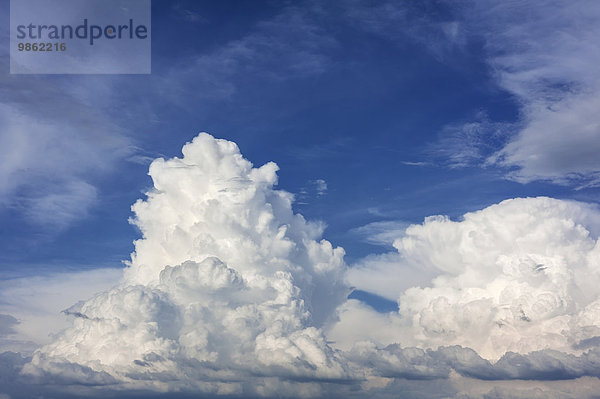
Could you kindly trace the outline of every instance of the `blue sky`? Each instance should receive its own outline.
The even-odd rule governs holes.
[[[361,267],[378,256],[390,256],[405,228],[433,215],[446,215],[453,220],[511,198],[544,196],[596,206],[600,199],[600,127],[596,109],[600,102],[597,35],[600,9],[595,2],[469,2],[417,1],[375,2],[348,0],[338,2],[212,1],[152,1],[152,73],[148,75],[12,75],[8,73],[9,1],[0,2],[4,21],[0,117],[0,278],[6,291],[13,281],[53,279],[58,275],[123,268],[141,231],[129,222],[132,204],[153,187],[147,170],[152,159],[181,157],[181,147],[201,132],[237,143],[244,157],[258,167],[273,160],[279,167],[277,188],[294,194],[293,212],[326,224],[323,236],[335,246],[344,247],[347,267]],[[383,313],[399,309],[395,298],[363,288],[354,296]],[[77,291],[65,296],[74,303],[93,294]]]
[[[258,165],[273,159],[280,167],[280,187],[298,195],[297,209],[305,216],[327,222],[327,238],[346,249],[350,259],[372,251],[347,231],[374,221],[395,220],[418,222],[430,214],[445,214],[454,217],[510,197],[544,195],[595,200],[596,188],[574,191],[572,187],[534,181],[524,185],[506,179],[506,168],[481,166],[481,159],[467,159],[465,167],[452,167],[452,156],[463,149],[447,135],[458,134],[465,123],[480,123],[483,137],[498,129],[504,137],[483,139],[482,157],[499,149],[522,122],[518,97],[498,85],[483,36],[464,22],[454,39],[446,37],[440,27],[460,19],[461,8],[442,3],[391,5],[399,9],[398,21],[383,21],[384,26],[373,27],[376,21],[352,19],[370,11],[361,5],[289,5],[267,2],[242,5],[238,2],[153,2],[153,74],[145,76],[5,76],[5,101],[38,115],[40,105],[51,101],[53,110],[42,116],[68,125],[73,108],[97,114],[78,123],[97,125],[90,131],[74,132],[88,149],[106,164],[100,173],[90,159],[76,159],[66,176],[41,177],[25,164],[5,173],[19,185],[5,195],[2,213],[2,273],[27,273],[50,268],[119,265],[119,261],[127,258],[137,233],[127,222],[129,207],[149,185],[144,157],[177,156],[181,145],[202,131],[237,142],[248,159]],[[25,200],[33,200],[58,190],[54,177],[66,185],[75,178],[96,188],[93,203],[52,216],[29,213]],[[66,151],[77,152],[79,148],[69,148],[68,138],[56,137],[56,141],[39,146],[31,156],[44,156],[44,145],[54,147],[52,161],[69,163]],[[98,149],[93,141],[103,134],[125,144],[116,155],[110,143]],[[327,192],[319,197],[313,182],[321,178],[327,182]],[[47,180],[33,188],[27,186],[29,180]]]

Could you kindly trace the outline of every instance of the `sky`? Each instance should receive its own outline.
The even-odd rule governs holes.
[[[600,45],[600,4],[594,1],[249,1],[151,0],[151,74],[9,74],[10,1],[2,0],[0,99],[0,399],[93,397],[228,398],[595,398],[600,390],[600,241]]]

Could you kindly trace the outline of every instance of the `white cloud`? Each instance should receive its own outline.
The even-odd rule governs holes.
[[[458,391],[454,397],[464,399],[576,399],[592,399],[596,397],[600,385],[597,377],[583,377],[567,381],[540,381],[522,380],[488,381],[457,376],[452,378],[454,387]]]
[[[439,134],[439,140],[434,144],[430,145],[427,151],[429,155],[442,161],[442,163],[451,168],[458,168],[478,166],[484,164],[486,159],[497,149],[499,144],[504,144],[509,136],[516,128],[504,123],[492,122],[484,112],[480,111],[473,119],[467,122],[453,123],[445,126]]]
[[[59,90],[50,83],[34,78],[29,78],[26,84],[17,85],[15,74],[3,78],[7,95],[0,104],[0,205],[19,210],[31,224],[58,231],[86,215],[96,198],[95,178],[109,171],[120,158],[129,152],[129,140],[121,129],[103,117],[101,113],[71,95]]]
[[[597,112],[600,101],[600,73],[597,66],[600,61],[600,49],[597,39],[599,32],[600,5],[593,1],[564,2],[553,1],[537,4],[522,2],[506,2],[502,3],[474,2],[474,7],[466,9],[470,22],[476,32],[483,32],[490,63],[500,86],[513,94],[520,105],[522,130],[505,146],[489,159],[490,163],[510,168],[508,177],[518,181],[548,180],[561,184],[598,185],[600,170],[600,119]]]
[[[517,1],[496,2],[490,1],[467,1],[454,4],[446,10],[448,21],[444,26],[425,18],[417,23],[410,21],[405,24],[420,28],[385,29],[392,23],[405,22],[412,8],[384,4],[377,7],[361,8],[366,26],[383,34],[399,30],[403,32],[424,32],[413,37],[416,42],[425,41],[428,50],[441,55],[454,48],[463,48],[466,43],[484,43],[483,54],[490,68],[490,73],[495,83],[513,97],[519,113],[516,121],[492,121],[480,112],[470,121],[452,122],[442,129],[439,140],[427,149],[428,156],[442,160],[448,167],[495,166],[503,170],[506,178],[523,183],[539,180],[582,188],[600,185],[600,121],[596,111],[600,103],[600,75],[597,66],[600,61],[600,47],[597,42],[600,29],[597,22],[600,17],[600,6],[594,1],[565,2],[553,1],[536,4]],[[452,66],[452,57],[437,57]],[[460,39],[458,47],[452,32]],[[448,34],[439,34],[440,29]]]
[[[356,300],[345,301],[343,250],[321,239],[323,226],[292,212],[292,195],[275,189],[277,166],[271,163],[256,169],[243,158],[235,144],[202,134],[184,148],[184,157],[152,162],[150,172],[155,188],[134,205],[135,223],[142,232],[125,279],[119,287],[107,290],[120,276],[102,271],[35,279],[20,279],[2,283],[0,309],[8,326],[0,330],[2,347],[47,342],[46,333],[70,327],[37,352],[20,377],[17,372],[25,359],[0,353],[0,396],[20,397],[8,379],[44,384],[87,385],[91,396],[96,386],[214,395],[243,395],[309,397],[414,397],[498,398],[519,397],[593,397],[598,391],[598,281],[600,216],[596,208],[584,204],[540,198],[511,200],[467,215],[459,222],[442,217],[429,217],[422,225],[408,226],[394,222],[375,223],[358,230],[375,244],[393,243],[398,252],[367,257],[344,275],[349,284],[400,302],[400,313],[379,314]],[[541,8],[530,11],[544,23],[518,22],[514,31],[490,25],[489,50],[501,85],[522,100],[524,131],[488,162],[516,169],[510,177],[524,182],[536,179],[593,184],[597,176],[595,107],[597,102],[594,64],[578,65],[582,52],[595,61],[589,26],[584,22],[572,40],[544,30],[550,14]],[[31,100],[14,95],[14,102],[1,105],[3,134],[0,138],[0,180],[4,202],[20,196],[31,220],[60,227],[84,215],[96,196],[88,175],[124,154],[117,151],[129,145],[121,131],[82,103],[78,118],[66,130],[64,122],[50,117],[57,107],[38,113],[23,105]],[[322,73],[330,62],[326,52],[336,44],[316,23],[292,7],[287,12],[260,26],[252,33],[194,61],[174,81],[183,82],[200,73],[214,87],[201,95],[211,98],[225,98],[235,91],[237,77],[248,71],[258,73],[266,64],[281,62],[271,79]],[[416,21],[414,30],[397,24],[410,19],[406,10],[385,4],[372,10],[359,8],[350,18],[377,34],[407,35],[426,42],[439,59],[464,44],[465,30],[461,22]],[[488,157],[480,137],[496,126],[484,118],[472,123],[451,125],[446,129],[451,166],[465,166]],[[69,308],[71,323],[55,313],[96,291],[104,291]],[[333,150],[323,146],[295,156],[315,157]],[[509,16],[499,3],[488,16]],[[555,16],[571,22],[573,9]],[[316,180],[317,192],[325,192],[327,182]],[[72,163],[62,162],[68,152]],[[143,155],[131,160],[147,162]],[[564,132],[575,132],[568,141]]]
[[[259,22],[251,30],[240,37],[223,44],[214,51],[194,56],[172,70],[161,86],[161,94],[169,95],[171,100],[182,105],[181,93],[189,92],[191,88],[202,99],[216,100],[229,99],[238,89],[238,85],[248,80],[251,75],[254,79],[281,80],[296,77],[303,77],[323,73],[331,64],[329,51],[336,47],[336,42],[323,26],[317,23],[319,11],[310,7],[300,8],[292,6],[285,8],[273,17]]]
[[[301,188],[298,193],[294,197],[296,205],[302,205],[307,204],[316,198],[317,199],[322,197],[326,195],[328,188],[327,183],[324,179],[309,180],[306,185]]]
[[[19,323],[17,319],[10,315],[0,314],[0,336],[12,334],[14,333],[14,326],[18,324]]]
[[[346,371],[337,354],[329,347],[320,328],[331,320],[337,307],[349,292],[342,282],[344,251],[319,238],[323,227],[306,221],[291,209],[292,194],[275,190],[277,166],[271,162],[257,169],[242,157],[234,143],[201,134],[183,148],[183,158],[158,159],[149,166],[154,187],[145,201],[140,200],[133,207],[136,216],[133,221],[143,233],[143,238],[135,242],[136,249],[121,286],[96,296],[70,312],[77,316],[74,325],[53,342],[35,354],[26,372],[42,379],[48,373],[62,373],[69,364],[76,363],[98,373],[108,373],[126,384],[150,383],[160,373],[165,387],[193,386],[198,391],[229,393],[270,393],[280,385],[257,380],[256,387],[244,387],[239,381],[239,373],[265,377],[280,376],[283,381],[293,379],[345,379]],[[181,384],[167,382],[172,379],[181,380]]]
[[[409,166],[425,166],[430,165],[430,163],[422,161],[401,161],[402,164]]]
[[[347,270],[345,279],[349,286],[373,293],[392,301],[396,301],[399,293],[411,287],[427,284],[436,274],[432,271],[425,270],[418,265],[408,262],[397,252],[388,252],[381,254],[371,254],[357,261]],[[374,222],[351,230],[352,233],[361,236],[366,242],[376,245],[392,248],[395,241],[404,235],[410,224],[402,221],[384,221]]]
[[[464,47],[467,43],[467,32],[463,23],[452,15],[449,8],[444,10],[445,6],[435,5],[440,8],[440,12],[432,13],[427,13],[428,4],[401,2],[380,2],[374,3],[361,0],[346,0],[343,8],[343,12],[348,22],[370,33],[378,35],[399,44],[405,41],[413,41],[419,43],[437,60],[452,63],[453,55],[457,52],[462,52]]]
[[[358,289],[376,294],[380,296],[393,301],[397,301],[399,292],[403,292],[406,289],[416,286],[422,286],[428,284],[437,273],[433,270],[422,268],[419,264],[408,262],[399,254],[394,252],[375,255],[369,255],[353,264],[346,274],[346,280],[349,285]]]
[[[0,351],[11,350],[27,353],[33,350],[37,346],[48,343],[53,340],[55,335],[71,324],[67,316],[61,312],[81,299],[89,298],[99,291],[106,290],[117,284],[122,275],[122,269],[95,269],[88,271],[55,273],[43,276],[35,276],[14,278],[0,281],[0,312],[15,320],[10,329],[4,336],[0,336]]]
[[[595,288],[599,283],[600,246],[597,241],[600,230],[600,212],[596,207],[580,203],[543,198],[508,200],[480,211],[466,214],[463,220],[456,222],[441,216],[427,218],[422,225],[412,225],[393,243],[399,253],[366,260],[358,267],[349,269],[348,278],[355,287],[390,298],[393,291],[393,282],[397,283],[396,297],[399,305],[398,321],[402,326],[388,343],[400,342],[404,345],[434,348],[440,345],[459,345],[472,348],[485,358],[498,358],[508,351],[522,353],[550,348],[571,353],[581,353],[587,346],[581,344],[599,335],[598,323],[600,298]],[[421,275],[421,281],[410,289],[397,275],[408,270]],[[350,323],[337,326],[338,330],[353,328]]]
[[[375,311],[370,307],[355,299],[351,299],[342,304],[338,309],[339,321],[327,328],[327,336],[334,347],[346,351],[352,349],[357,343],[368,342],[373,346],[384,347],[391,343],[398,342],[397,335],[397,330],[403,326],[400,319],[393,313],[380,313]]]
[[[549,180],[561,184],[575,184],[579,187],[588,186],[597,186],[600,182],[600,163],[598,155],[600,151],[600,120],[597,115],[597,110],[600,105],[600,94],[595,95],[587,94],[567,95],[565,99],[548,104],[536,104],[531,106],[527,113],[527,125],[514,140],[488,159],[489,163],[496,164],[507,167],[519,167],[514,171],[510,172],[509,177],[520,182],[527,182],[535,180]]]
[[[344,252],[321,238],[322,225],[309,222],[292,211],[292,195],[275,189],[277,166],[271,162],[257,168],[242,157],[236,144],[203,133],[183,147],[183,158],[157,159],[149,167],[155,187],[133,206],[134,222],[143,232],[121,284],[67,309],[73,323],[32,355],[19,377],[44,386],[50,381],[64,385],[66,390],[86,385],[86,396],[101,395],[111,388],[125,392],[180,391],[203,395],[318,397],[393,397],[399,390],[409,397],[510,397],[503,381],[520,381],[518,394],[572,392],[572,396],[589,397],[600,386],[598,362],[599,313],[600,211],[596,206],[547,198],[512,199],[466,215],[459,222],[437,215],[401,230],[397,224],[369,225],[364,230],[379,236],[386,225],[399,235],[393,244],[399,253],[373,257],[357,268],[361,274],[349,279],[360,288],[398,300],[399,312],[379,313],[355,300],[346,300]],[[13,287],[0,311],[21,321],[8,330],[25,328],[27,320],[15,312],[20,290]],[[0,366],[13,370],[25,361],[20,358],[0,356]],[[6,392],[18,392],[14,382]],[[585,381],[579,387],[571,381]]]
[[[328,186],[325,180],[321,179],[317,179],[312,182],[319,197],[324,195],[327,193],[328,187]]]
[[[97,195],[97,189],[84,181],[76,180],[65,182],[61,192],[44,193],[37,197],[33,198],[26,198],[22,201],[24,215],[33,223],[40,223],[44,225],[49,225],[57,229],[61,229],[65,228],[75,221],[86,216],[90,207],[95,203]]]
[[[392,220],[388,221],[373,222],[368,224],[351,230],[351,233],[355,234],[363,238],[367,242],[378,245],[391,246],[395,240],[402,236],[405,230],[409,225],[409,223],[401,221]]]

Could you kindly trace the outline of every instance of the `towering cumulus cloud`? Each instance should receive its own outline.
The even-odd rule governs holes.
[[[396,290],[399,309],[394,331],[382,340],[429,348],[448,345],[469,346],[485,358],[498,359],[508,351],[523,353],[550,348],[571,353],[590,348],[585,345],[600,336],[600,296],[597,288],[600,284],[600,246],[597,241],[600,230],[600,215],[596,207],[580,203],[546,198],[509,199],[480,211],[466,214],[462,221],[453,221],[441,216],[428,217],[422,225],[412,225],[394,243],[398,253],[385,272],[404,269],[417,270],[433,278],[421,286]],[[372,282],[383,278],[381,266],[375,257],[349,273],[349,279],[354,285],[377,292],[378,288]],[[360,283],[366,275],[371,276],[367,288]],[[381,295],[390,296],[391,288],[383,286]]]
[[[322,227],[307,221],[291,210],[292,194],[272,189],[277,180],[277,166],[272,162],[255,169],[240,153],[235,143],[201,134],[183,147],[183,158],[158,159],[151,164],[149,173],[154,182],[154,189],[132,207],[136,217],[131,221],[141,229],[143,238],[135,242],[135,250],[121,285],[68,311],[76,316],[75,324],[55,342],[37,353],[24,371],[39,376],[49,373],[92,379],[97,383],[123,382],[142,386],[145,381],[166,389],[175,381],[183,381],[179,387],[219,393],[268,393],[270,382],[256,377],[250,388],[243,385],[244,375],[314,379],[344,377],[344,368],[326,342],[320,328],[329,320],[348,293],[342,282],[344,251],[321,239]]]
[[[440,273],[429,288],[411,288],[400,296],[401,313],[413,321],[415,339],[434,345],[462,344],[470,346],[486,357],[498,358],[508,351],[522,353],[549,348],[568,351],[600,333],[597,323],[600,319],[600,300],[597,289],[600,283],[600,247],[596,240],[600,226],[597,210],[583,205],[545,198],[509,200],[479,212],[467,214],[462,222],[452,222],[444,218],[430,218],[421,226],[412,226],[406,236],[396,242],[397,248],[408,258],[426,268],[436,268]]]

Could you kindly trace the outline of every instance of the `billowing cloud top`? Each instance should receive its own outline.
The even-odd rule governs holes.
[[[591,205],[547,198],[512,199],[466,215],[458,222],[438,215],[406,228],[394,242],[397,253],[372,257],[350,270],[343,261],[344,251],[321,239],[322,227],[292,212],[293,195],[275,189],[277,167],[273,162],[256,169],[240,153],[237,144],[202,133],[183,148],[183,158],[153,161],[149,169],[155,187],[133,206],[133,222],[143,232],[120,285],[69,309],[74,323],[50,344],[38,350],[21,373],[38,381],[61,381],[65,384],[250,396],[324,396],[389,395],[401,385],[437,380],[435,385],[418,385],[426,398],[430,388],[461,397],[467,381],[575,379],[599,376],[600,298],[596,288],[600,285],[600,211]],[[349,291],[345,281],[359,288],[399,301],[399,311],[382,314],[355,300],[345,300]],[[420,279],[405,278],[412,272],[421,274]],[[589,384],[588,394],[599,386]]]
[[[265,278],[281,272],[301,290],[301,296],[315,323],[321,324],[345,295],[338,282],[344,269],[342,248],[333,248],[327,240],[318,241],[322,233],[322,225],[306,222],[302,215],[292,213],[292,194],[272,188],[277,181],[277,165],[271,162],[256,169],[242,156],[236,144],[225,140],[217,140],[204,132],[182,148],[184,158],[158,159],[151,164],[149,173],[154,183],[154,190],[148,193],[147,201],[139,200],[132,208],[137,217],[132,221],[141,229],[144,238],[135,242],[136,249],[126,276],[127,284],[155,285],[164,275],[160,274],[166,265],[178,265],[189,260],[200,262],[213,255],[240,274],[246,283],[263,287]],[[317,308],[312,306],[314,299],[320,304]],[[205,285],[210,286],[213,282],[207,278]]]
[[[291,212],[292,195],[274,189],[277,167],[273,162],[256,169],[240,153],[235,143],[201,134],[183,148],[183,158],[159,159],[151,163],[150,172],[155,188],[134,205],[135,223],[143,233],[143,238],[135,242],[135,251],[121,286],[97,296],[69,312],[77,316],[73,326],[56,341],[37,353],[25,371],[39,376],[42,370],[64,375],[66,364],[78,364],[101,381],[153,379],[159,374],[169,380],[183,380],[204,391],[231,393],[241,391],[238,374],[303,376],[313,378],[341,378],[345,373],[319,328],[329,319],[348,293],[342,282],[344,250],[320,239],[322,228]],[[215,385],[214,379],[230,381]]]
[[[600,334],[597,322],[600,318],[600,298],[596,289],[600,283],[600,247],[597,240],[600,223],[598,208],[581,203],[544,198],[509,199],[480,211],[466,214],[462,221],[456,222],[441,216],[427,217],[423,224],[408,227],[403,236],[394,242],[398,255],[392,258],[392,267],[380,268],[385,257],[375,258],[348,273],[350,282],[359,287],[389,297],[394,288],[384,284],[378,288],[372,281],[383,280],[382,274],[404,269],[421,271],[432,279],[421,286],[396,289],[399,310],[396,333],[384,341],[430,348],[446,345],[470,346],[485,358],[498,359],[508,351],[523,353],[550,348],[571,352],[586,348],[584,342]]]

